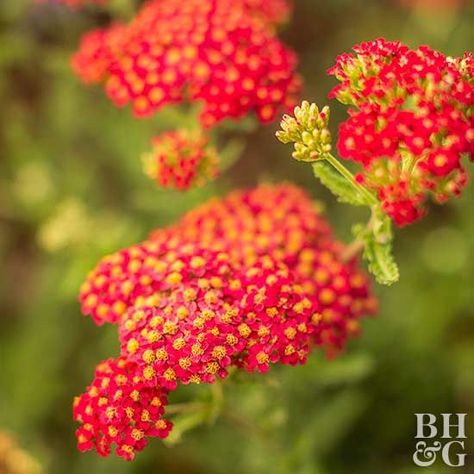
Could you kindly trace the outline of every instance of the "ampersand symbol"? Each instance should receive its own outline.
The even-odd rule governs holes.
[[[429,447],[426,442],[421,441],[416,444],[416,449],[413,455],[413,460],[416,465],[422,467],[428,467],[434,464],[436,460],[437,455],[436,453],[441,450],[442,444],[438,441],[434,442],[433,446]],[[420,459],[420,454],[423,459]]]

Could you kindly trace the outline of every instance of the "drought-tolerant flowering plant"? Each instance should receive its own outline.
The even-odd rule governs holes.
[[[82,424],[78,430],[79,448],[85,450],[94,448],[101,454],[108,454],[112,443],[116,444],[117,454],[128,459],[144,447],[146,436],[166,436],[172,426],[162,418],[166,394],[183,384],[196,383],[213,383],[228,376],[231,368],[265,372],[274,364],[294,365],[304,363],[313,347],[322,347],[331,355],[341,350],[349,336],[358,333],[360,318],[375,311],[376,303],[369,290],[367,277],[359,270],[356,258],[344,259],[344,245],[333,239],[329,226],[302,190],[289,185],[259,187],[249,191],[233,193],[223,200],[214,200],[191,212],[174,226],[154,231],[148,240],[105,258],[88,277],[81,290],[82,310],[100,324],[107,322],[117,324],[121,350],[121,359],[108,361],[98,367],[95,380],[86,393],[75,400],[74,417]],[[161,400],[153,411],[150,405],[152,399]],[[109,381],[120,374],[120,380],[109,386]],[[146,410],[146,419],[141,425],[142,411]]]
[[[330,97],[350,106],[348,119],[340,125],[337,149],[342,158],[356,162],[361,167],[355,176],[331,154],[332,147],[331,136],[328,126],[330,108],[324,107],[320,112],[316,105],[305,102],[295,110],[295,116],[285,116],[278,137],[283,143],[295,143],[294,159],[312,162],[315,175],[338,196],[341,201],[371,207],[372,217],[367,226],[356,226],[354,230],[363,246],[372,271],[380,282],[389,284],[398,279],[398,271],[391,254],[391,219],[399,226],[410,224],[425,215],[428,197],[440,203],[460,194],[468,181],[464,162],[471,161],[474,139],[473,98],[474,94],[473,55],[466,53],[462,58],[447,58],[442,54],[426,46],[413,50],[401,43],[379,39],[353,47],[356,54],[343,54],[337,58],[336,65],[329,70],[341,83],[330,92]]]
[[[472,71],[474,62],[472,54],[467,54],[461,58],[448,58],[426,46],[413,50],[398,42],[391,42],[380,39],[356,46],[354,50],[357,55],[347,54],[339,56],[334,67],[328,71],[342,83],[332,90],[330,97],[350,106],[350,118],[340,126],[337,148],[343,158],[356,161],[365,168],[356,178],[379,195],[384,210],[399,225],[406,225],[421,217],[425,211],[425,202],[429,194],[440,203],[461,192],[467,181],[462,161],[463,156],[471,152],[474,142],[474,132],[472,115],[473,93]]]
[[[461,192],[467,181],[464,160],[473,153],[473,57],[449,58],[425,46],[413,50],[400,43],[380,39],[354,46],[354,53],[341,55],[329,72],[341,82],[329,95],[350,107],[348,119],[340,125],[336,148],[343,159],[359,166],[355,175],[334,154],[329,122],[330,110],[305,102],[283,118],[277,137],[283,142],[294,144],[294,159],[311,163],[316,177],[344,203],[371,208],[370,222],[354,226],[355,241],[348,246],[336,240],[327,221],[303,190],[290,184],[264,185],[216,198],[187,213],[176,224],[153,231],[146,240],[103,258],[87,277],[80,290],[81,310],[98,324],[116,325],[119,354],[98,364],[93,381],[74,402],[74,418],[80,425],[77,432],[79,450],[94,450],[106,457],[114,448],[117,455],[129,461],[146,446],[149,437],[171,437],[179,428],[172,423],[180,408],[167,401],[184,384],[209,384],[219,393],[220,381],[237,372],[265,373],[274,365],[303,365],[312,351],[318,348],[333,356],[343,349],[348,339],[359,332],[359,319],[374,314],[377,307],[367,275],[360,269],[358,255],[361,250],[378,282],[389,285],[398,279],[398,269],[391,253],[392,221],[401,227],[423,217],[429,197],[440,203]],[[224,118],[238,120],[252,114],[265,124],[296,103],[301,81],[296,71],[296,55],[276,37],[276,27],[288,18],[291,8],[287,0],[149,0],[129,23],[116,23],[85,35],[71,63],[84,83],[101,83],[116,106],[130,105],[136,117],[150,116],[170,105],[180,106],[193,122],[192,129],[158,134],[144,160],[146,173],[162,186],[182,190],[204,183],[217,175],[217,153],[210,138]],[[192,405],[193,415],[186,427],[205,421],[218,407],[218,395],[212,403]]]
[[[302,81],[296,72],[297,59],[295,54],[276,37],[275,27],[288,18],[291,9],[287,0],[186,0],[149,0],[128,24],[114,23],[107,27],[89,32],[82,39],[79,49],[72,59],[73,70],[86,83],[101,83],[112,102],[119,107],[130,104],[136,117],[148,117],[171,105],[184,107],[188,114],[195,114],[195,125],[208,131],[226,119],[238,120],[254,113],[262,124],[272,122],[282,110],[288,110],[296,105]]]
[[[258,8],[258,2],[219,0],[200,1],[196,0],[150,0],[128,25],[114,25],[104,30],[98,30],[87,34],[73,60],[73,68],[87,82],[103,82],[107,93],[116,105],[121,106],[131,103],[134,114],[139,117],[149,116],[167,105],[185,103],[196,103],[202,107],[199,113],[199,120],[204,127],[209,127],[226,118],[239,118],[254,111],[263,123],[273,120],[281,107],[294,105],[300,82],[295,72],[296,56],[275,37],[274,23],[281,20],[281,15],[267,15],[271,11]]]

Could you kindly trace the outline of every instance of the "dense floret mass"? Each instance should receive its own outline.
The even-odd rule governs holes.
[[[175,389],[178,381],[184,383],[212,383],[219,377],[225,377],[229,366],[233,364],[251,371],[266,371],[271,363],[294,364],[304,362],[308,353],[313,329],[320,321],[320,315],[313,312],[313,303],[286,266],[274,262],[270,257],[262,258],[251,267],[237,271],[232,270],[230,257],[223,253],[201,252],[199,256],[190,256],[190,262],[179,259],[181,270],[179,279],[176,274],[174,291],[157,294],[143,300],[127,316],[120,324],[120,335],[123,353],[138,364],[143,364],[145,377],[169,389]]]
[[[343,54],[337,58],[336,65],[328,71],[341,82],[329,95],[350,106],[349,119],[341,125],[338,146],[339,153],[344,158],[353,160],[362,165],[363,169],[358,177],[359,181],[377,192],[385,211],[399,225],[409,224],[424,215],[427,197],[431,196],[440,203],[461,193],[467,181],[466,171],[461,161],[464,155],[472,156],[474,137],[473,99],[474,81],[472,73],[474,61],[471,53],[457,59],[449,58],[425,45],[413,50],[400,43],[380,39],[354,46],[354,54]]]
[[[275,34],[275,26],[288,15],[289,5],[283,0],[207,0],[203,2],[199,0],[149,0],[130,24],[113,26],[86,34],[72,61],[74,70],[86,82],[103,83],[109,96],[117,106],[122,106],[130,103],[136,116],[149,116],[167,105],[184,103],[198,103],[200,107],[200,121],[204,126],[209,127],[226,118],[239,118],[254,111],[262,122],[273,121],[280,109],[294,106],[300,87],[300,80],[296,72],[296,55],[281,43]]]
[[[152,387],[146,384],[134,364],[123,358],[105,360],[97,366],[92,384],[87,388],[86,392],[75,399],[73,411],[74,419],[82,424],[76,431],[80,451],[86,451],[94,448],[100,455],[105,456],[110,454],[112,445],[116,445],[116,454],[128,460],[134,459],[135,452],[142,450],[146,446],[148,437],[156,437],[165,438],[171,429],[171,423],[163,418],[164,409],[167,402],[167,391],[161,387],[157,386]]]
[[[122,362],[131,366],[140,390],[160,390],[164,395],[184,383],[212,383],[227,376],[231,367],[266,373],[272,364],[296,365],[304,363],[312,349],[321,346],[331,355],[342,349],[347,338],[358,331],[359,318],[374,312],[376,305],[370,293],[366,276],[359,270],[356,261],[344,262],[340,256],[345,248],[332,237],[330,228],[309,198],[298,188],[288,185],[273,186],[263,185],[254,190],[234,192],[222,200],[215,199],[186,215],[176,225],[154,231],[146,241],[103,259],[82,286],[80,297],[83,311],[100,324],[107,322],[118,325]],[[95,448],[105,455],[111,440],[95,434],[104,432],[108,426],[100,425],[90,433],[92,423],[75,417],[82,423],[89,423],[85,434],[83,426],[79,432],[81,449]],[[91,406],[90,389],[82,398],[80,414],[90,405],[90,416],[97,417],[101,409],[97,404]],[[144,447],[143,443],[134,444],[127,437],[118,444],[128,446],[117,454],[129,456]]]
[[[151,152],[144,155],[144,167],[146,174],[161,186],[183,191],[193,187],[198,187],[215,178],[218,173],[218,158],[217,151],[209,145],[207,137],[199,132],[191,132],[183,130],[161,134],[153,139]]]

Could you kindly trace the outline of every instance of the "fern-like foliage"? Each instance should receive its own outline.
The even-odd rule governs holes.
[[[336,197],[339,202],[359,206],[367,205],[366,199],[355,186],[339,173],[328,163],[324,161],[319,161],[312,164],[314,174],[326,188],[328,188]]]
[[[373,208],[371,221],[367,226],[360,224],[356,225],[353,230],[355,237],[364,243],[363,257],[368,263],[369,270],[375,277],[378,283],[385,285],[391,285],[399,280],[399,269],[392,253],[393,238],[392,223],[389,217],[378,208]]]

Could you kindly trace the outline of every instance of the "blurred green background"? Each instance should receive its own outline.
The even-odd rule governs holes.
[[[290,161],[290,149],[274,140],[275,125],[248,135],[242,159],[212,185],[184,194],[160,191],[142,174],[140,158],[154,132],[175,126],[177,117],[168,111],[150,120],[134,120],[128,110],[115,109],[99,88],[84,88],[69,70],[69,58],[82,32],[109,21],[108,13],[94,9],[78,12],[52,5],[38,5],[29,0],[1,1],[0,6],[0,379],[0,431],[7,431],[50,474],[334,474],[408,474],[424,471],[413,465],[415,412],[463,412],[468,414],[468,466],[455,472],[473,472],[474,417],[474,247],[474,186],[468,188],[461,199],[433,209],[423,222],[397,232],[396,252],[403,276],[393,288],[376,288],[381,303],[378,317],[363,322],[364,333],[349,345],[346,354],[331,362],[316,353],[305,367],[274,369],[269,374],[226,386],[224,412],[213,426],[205,426],[186,434],[182,442],[171,448],[156,440],[132,463],[76,452],[70,401],[90,382],[96,362],[119,351],[113,327],[98,327],[80,314],[76,293],[87,271],[105,254],[144,238],[152,228],[174,221],[189,208],[227,190],[265,180],[297,182],[326,204],[326,211],[340,238],[348,240],[350,225],[359,217],[352,208],[337,204],[312,178],[309,167]],[[296,0],[295,16],[281,34],[299,53],[306,84],[305,97],[322,105],[334,81],[324,73],[338,55],[356,43],[383,35],[415,46],[424,42],[450,55],[459,55],[473,46],[474,5],[458,0]],[[133,7],[131,0],[112,0],[112,9],[122,15]],[[333,125],[344,117],[343,108],[333,104]],[[425,470],[429,474],[451,472],[440,464]],[[3,465],[0,448],[0,474],[9,473]]]

